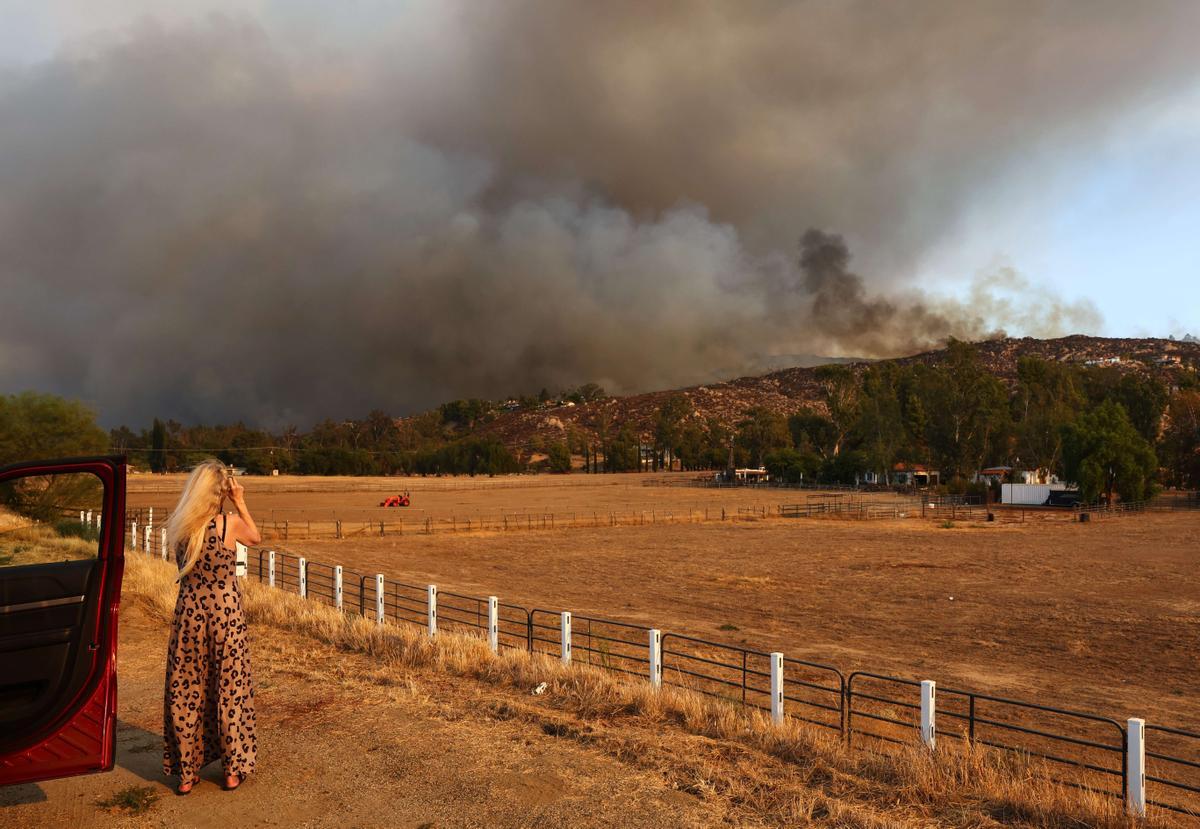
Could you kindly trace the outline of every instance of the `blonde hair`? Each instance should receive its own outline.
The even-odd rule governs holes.
[[[181,580],[195,567],[205,543],[205,535],[209,524],[220,512],[223,500],[227,493],[227,470],[221,462],[215,459],[209,459],[197,465],[185,485],[179,501],[167,522],[168,549],[177,550],[180,545],[186,545],[186,551],[176,580]]]

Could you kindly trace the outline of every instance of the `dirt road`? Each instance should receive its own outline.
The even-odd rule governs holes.
[[[503,827],[568,826],[693,827],[719,823],[721,811],[673,788],[669,781],[570,741],[561,740],[526,722],[488,716],[488,698],[495,694],[473,683],[426,674],[397,677],[367,657],[339,652],[312,641],[297,642],[269,627],[256,627],[253,640],[261,740],[259,771],[234,793],[219,789],[219,763],[209,767],[202,783],[187,797],[178,797],[161,771],[162,684],[166,631],[135,604],[127,602],[122,612],[118,760],[115,772],[0,789],[0,824],[10,829],[56,827],[325,827]],[[131,787],[144,787],[158,797],[142,815],[96,805]]]

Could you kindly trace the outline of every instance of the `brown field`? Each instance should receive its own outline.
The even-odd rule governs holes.
[[[840,667],[939,680],[960,687],[1102,713],[1123,721],[1128,715],[1191,729],[1200,728],[1200,701],[1193,688],[1200,631],[1200,586],[1193,577],[1199,513],[1151,513],[1084,524],[1034,521],[1024,524],[943,524],[927,520],[848,521],[832,519],[741,521],[508,532],[482,532],[303,541],[274,547],[368,574],[382,572],[392,579],[473,595],[499,595],[504,602],[623,620]],[[415,504],[442,515],[615,509],[635,505],[660,512],[764,506],[804,501],[808,493],[642,486],[645,476],[584,476],[495,479],[348,479],[342,488],[381,484],[413,491]],[[333,510],[342,515],[378,500],[379,491],[278,491],[303,483],[315,489],[337,485],[338,479],[247,478],[248,502],[260,518],[287,510]],[[134,478],[129,505],[170,505],[170,494],[139,494]]]
[[[543,510],[564,514],[638,507],[646,511],[645,525],[506,531],[420,532],[343,538],[270,540],[265,546],[369,576],[381,571],[391,581],[417,585],[436,583],[443,594],[494,595],[513,605],[608,619],[834,666],[848,676],[853,670],[939,681],[941,710],[962,709],[965,701],[944,690],[954,688],[1103,715],[1119,722],[1136,715],[1150,723],[1200,731],[1200,702],[1193,690],[1200,639],[1200,586],[1192,576],[1200,513],[1143,513],[1079,523],[1031,513],[1026,523],[899,519],[875,520],[752,518],[738,509],[771,513],[782,503],[804,503],[811,492],[643,487],[644,475],[387,482],[394,489],[409,488],[418,504],[440,515],[519,514]],[[246,479],[250,505],[261,518],[273,510],[327,510],[344,517],[381,496],[356,481],[339,493],[334,482]],[[1028,711],[995,707],[981,715],[1109,743],[1113,731],[1056,718],[1031,719]],[[1198,741],[1155,736],[1159,750],[1196,760]],[[914,689],[865,681],[858,689],[916,701]],[[1200,786],[1200,774],[1172,767],[1172,778]],[[706,510],[711,520],[688,523],[680,521],[684,510]],[[687,645],[699,654],[729,661],[730,653]],[[130,506],[145,505],[152,495],[133,492]],[[871,500],[896,502],[897,496],[880,493]],[[750,667],[765,670],[765,661],[751,656]],[[696,681],[676,672],[673,677],[698,688]],[[169,505],[171,495],[158,492],[158,505]],[[541,634],[554,642],[558,633],[547,627]],[[641,645],[626,650],[642,657]]]
[[[738,488],[717,489],[647,486],[647,482],[692,479],[698,473],[673,473],[669,475],[638,474],[456,478],[364,478],[244,477],[248,505],[262,520],[329,520],[331,516],[349,519],[392,520],[420,514],[438,517],[499,516],[532,513],[550,513],[588,515],[613,511],[709,509],[719,511],[722,505],[735,513],[737,508],[778,504],[780,499],[775,491]],[[171,509],[183,484],[183,476],[155,476],[151,478],[132,478],[128,488],[128,506]],[[382,508],[378,506],[386,495],[410,491],[414,500],[410,508]],[[795,492],[783,497],[804,503],[809,493]],[[892,495],[879,495],[875,499],[896,500]]]

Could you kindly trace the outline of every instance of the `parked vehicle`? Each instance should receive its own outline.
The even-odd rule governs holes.
[[[123,552],[126,469],[124,457],[95,457],[21,463],[0,468],[0,650],[0,786],[113,769],[116,744],[118,610],[124,562]]]

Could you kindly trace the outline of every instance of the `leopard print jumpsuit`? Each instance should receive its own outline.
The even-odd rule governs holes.
[[[236,554],[223,545],[227,519],[220,515],[221,525],[218,537],[218,517],[209,522],[207,540],[195,566],[181,581],[167,653],[164,708],[164,773],[179,776],[181,784],[197,781],[200,769],[214,760],[221,759],[224,774],[246,776],[254,769],[257,746],[255,728],[254,691],[247,645],[247,626],[243,615],[241,591],[235,576]],[[181,565],[186,551],[186,544],[176,548],[177,563]]]

